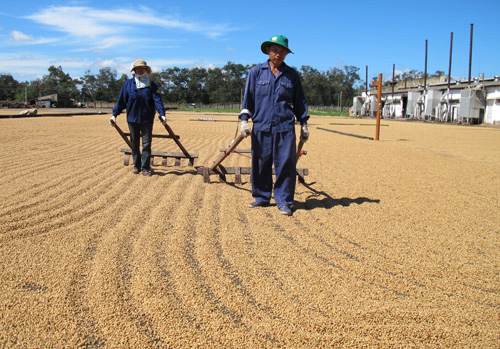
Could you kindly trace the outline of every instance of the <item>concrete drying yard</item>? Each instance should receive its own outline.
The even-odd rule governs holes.
[[[334,117],[310,117],[310,139],[298,166],[310,169],[305,183],[297,186],[293,217],[281,216],[276,206],[252,209],[246,206],[252,200],[250,178],[244,175],[242,185],[235,185],[231,175],[225,185],[212,175],[212,183],[205,183],[195,167],[210,166],[236,134],[236,115],[169,112],[166,117],[187,151],[200,154],[194,166],[160,166],[162,160],[156,160],[152,178],[131,174],[131,166],[123,166],[123,141],[108,122],[110,115],[44,116],[0,119],[0,347],[40,348],[83,347],[91,348],[282,347],[500,347],[500,128],[382,120],[379,142],[373,140],[376,120]],[[153,139],[153,150],[180,151],[171,139]],[[250,166],[249,158],[234,153],[225,160],[226,166]],[[117,123],[126,131],[125,115],[120,116]],[[247,138],[239,148],[248,150],[250,142]],[[166,133],[157,122],[154,133]]]

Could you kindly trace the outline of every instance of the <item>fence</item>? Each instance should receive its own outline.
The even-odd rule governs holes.
[[[192,103],[190,104],[165,104],[165,108],[171,110],[191,108],[196,109],[209,109],[232,110],[241,110],[241,103],[229,104],[198,104]],[[113,108],[116,103],[112,102],[91,102],[87,104],[87,107],[92,108]],[[309,110],[329,111],[333,111],[335,110],[340,111],[340,107],[336,106],[308,106]],[[342,111],[348,111],[350,107],[344,106],[346,107],[342,107]]]
[[[241,104],[198,104],[193,103],[189,104],[166,104],[163,106],[167,109],[174,109],[172,110],[179,109],[194,108],[207,109],[219,109],[223,110],[226,109],[237,110],[241,110]],[[117,104],[114,102],[90,102],[85,105],[90,108],[112,108]]]
[[[350,107],[344,106],[341,108],[338,106],[332,106],[334,105],[328,106],[315,106],[309,105],[308,108],[309,110],[328,111],[348,111]]]

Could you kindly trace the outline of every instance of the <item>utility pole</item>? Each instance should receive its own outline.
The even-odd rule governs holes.
[[[341,117],[343,115],[342,112],[342,90],[340,93],[340,105]]]
[[[447,86],[448,90],[450,89],[451,71],[452,62],[452,58],[453,40],[453,32],[451,32],[450,44],[450,48],[449,65],[448,78],[448,82]]]
[[[365,94],[367,98],[368,96],[368,65],[366,65],[365,83]]]
[[[428,49],[428,40],[425,40],[425,64],[424,81],[424,97],[427,90],[427,67]]]
[[[471,24],[470,29],[470,43],[469,62],[469,67],[468,84],[470,87],[471,81],[471,74],[472,60],[472,56],[473,38],[473,24]]]
[[[395,64],[393,64],[392,79],[392,94],[391,92],[392,101],[393,103],[394,97],[394,92],[395,76]]]

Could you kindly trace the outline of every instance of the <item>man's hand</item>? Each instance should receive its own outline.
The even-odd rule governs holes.
[[[166,117],[161,115],[159,117],[160,122],[164,125],[167,123]]]
[[[309,139],[309,133],[307,124],[303,124],[301,128],[301,139],[304,143],[305,142]]]
[[[246,138],[247,137],[250,135],[251,135],[251,130],[250,126],[246,120],[242,120],[241,122],[240,129],[241,135]]]
[[[114,126],[114,125],[116,122],[116,116],[113,115],[110,119],[110,121],[109,119],[110,125]]]

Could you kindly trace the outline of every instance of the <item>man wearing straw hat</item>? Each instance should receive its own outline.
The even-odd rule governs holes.
[[[295,120],[301,123],[301,137],[305,141],[309,138],[309,132],[307,128],[308,110],[299,75],[296,71],[283,62],[289,53],[293,53],[288,46],[288,39],[281,35],[275,35],[268,41],[262,42],[261,51],[270,57],[266,62],[255,66],[250,70],[247,80],[241,112],[239,116],[241,121],[240,132],[245,137],[251,135],[252,153],[252,168],[251,172],[252,192],[255,201],[249,204],[251,208],[269,205],[273,188],[272,167],[274,163],[276,179],[274,185],[274,199],[281,214],[289,216],[292,214],[291,208],[294,198],[296,175],[296,147]],[[251,117],[253,124],[253,131],[249,126],[248,121]]]
[[[120,92],[116,106],[113,109],[113,115],[110,120],[111,125],[115,122],[118,115],[126,108],[127,118],[132,146],[132,154],[134,166],[132,173],[137,174],[141,172],[145,176],[151,176],[150,170],[152,134],[155,111],[157,111],[161,122],[166,124],[165,112],[162,100],[158,92],[158,86],[148,77],[152,70],[147,64],[145,60],[139,59],[133,63],[131,72],[134,72],[133,77],[125,82]],[[142,136],[142,157],[139,147]]]

